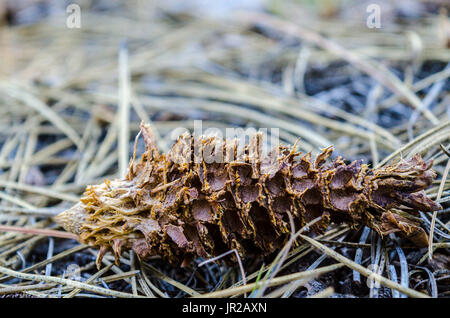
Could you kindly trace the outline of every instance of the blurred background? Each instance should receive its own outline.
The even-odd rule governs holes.
[[[436,198],[448,157],[439,147],[448,148],[450,105],[449,91],[450,85],[450,41],[449,2],[444,0],[398,1],[278,1],[274,0],[106,1],[90,1],[0,0],[0,190],[1,224],[42,228],[55,228],[49,217],[76,202],[86,186],[119,176],[127,164],[141,119],[152,124],[161,151],[167,151],[174,140],[173,131],[178,128],[193,129],[194,120],[202,120],[203,129],[235,127],[279,128],[281,143],[292,144],[300,137],[299,150],[316,153],[323,147],[335,145],[334,157],[340,155],[349,160],[362,159],[374,166],[383,164],[389,159],[420,153],[427,159],[433,158],[439,177],[428,193]],[[49,239],[43,236],[3,233],[0,237],[0,264],[15,269],[26,268],[78,245],[75,241]],[[344,270],[293,294],[298,297],[310,295],[332,285],[336,295],[361,296],[373,295],[365,286],[356,288],[351,269]],[[61,275],[70,262],[89,267],[95,258],[92,252],[75,250],[46,270],[46,275]],[[422,264],[426,250],[390,255],[400,276],[401,264]],[[326,262],[319,254],[309,253],[307,257],[293,262],[289,270],[293,271]],[[159,270],[189,285],[193,282],[183,268],[175,270],[155,261]],[[448,244],[448,213],[443,213],[437,224],[437,241]],[[418,272],[410,278],[409,286],[425,290],[429,289],[427,272]],[[156,280],[155,285],[170,296],[186,295],[163,280]],[[436,254],[443,258],[431,270],[449,269],[448,246]],[[441,279],[430,293],[448,297],[449,287]],[[132,280],[128,278],[111,287],[129,292]],[[377,240],[374,235],[371,248],[365,249],[365,256],[375,258]],[[355,248],[338,250],[351,259],[355,259]],[[207,291],[213,288],[199,279],[195,288]],[[449,182],[444,180],[441,201],[448,197]],[[422,222],[429,229],[432,215],[424,215]],[[355,231],[348,240],[358,242],[362,233]],[[248,271],[257,270],[260,263],[251,263]],[[212,264],[211,271],[223,271]],[[399,295],[387,290],[385,296]],[[144,147],[139,142],[138,154]],[[95,273],[92,267],[85,274]]]

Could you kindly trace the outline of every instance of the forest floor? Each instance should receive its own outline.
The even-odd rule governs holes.
[[[69,18],[62,1],[7,1],[0,13],[0,225],[36,229],[36,233],[0,232],[0,297],[229,297],[233,296],[310,297],[450,297],[450,181],[447,177],[449,168],[450,110],[450,25],[444,1],[380,1],[381,28],[369,27],[367,6],[370,2],[324,1],[319,4],[309,1],[229,1],[206,8],[202,1],[174,2],[135,1],[123,3],[114,1],[80,1],[80,29]],[[351,160],[362,159],[374,167],[419,153],[426,159],[433,159],[437,178],[426,193],[444,207],[436,213],[421,213],[418,219],[428,234],[433,229],[432,259],[428,248],[418,248],[394,235],[382,238],[369,228],[350,229],[347,225],[331,226],[324,234],[307,241],[301,241],[280,257],[242,259],[243,268],[229,266],[222,260],[199,266],[205,259],[197,259],[186,268],[175,268],[157,257],[141,262],[131,253],[123,253],[120,266],[115,266],[113,255],[107,254],[99,271],[94,264],[98,250],[69,239],[46,235],[44,230],[60,230],[52,218],[78,201],[86,186],[119,177],[120,168],[127,164],[141,120],[152,124],[160,151],[166,152],[174,140],[173,132],[180,128],[194,129],[194,120],[201,120],[203,129],[214,127],[222,131],[229,127],[278,128],[282,143],[293,145],[300,136],[299,150],[316,154],[322,148],[334,144],[334,155]],[[379,276],[370,274],[373,267],[381,277],[381,286],[371,283],[367,276],[379,281]],[[142,153],[143,145],[139,142],[137,152]],[[128,143],[120,143],[125,133]]]

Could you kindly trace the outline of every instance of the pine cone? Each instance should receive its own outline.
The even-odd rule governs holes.
[[[419,155],[383,168],[371,169],[360,161],[355,161],[348,165],[340,158],[326,164],[333,147],[326,148],[313,160],[310,153],[304,155],[281,146],[264,156],[261,151],[262,134],[255,134],[241,152],[236,141],[226,141],[213,137],[202,137],[196,140],[188,134],[182,135],[167,154],[159,154],[149,127],[141,123],[141,131],[146,147],[140,161],[131,160],[127,176],[123,179],[105,182],[99,185],[89,186],[78,204],[57,216],[57,222],[67,230],[78,235],[80,242],[100,248],[98,265],[106,251],[113,250],[117,262],[123,249],[131,249],[142,259],[158,254],[173,264],[179,264],[194,257],[210,258],[235,248],[241,256],[271,254],[287,242],[291,230],[289,214],[297,230],[316,217],[323,217],[310,228],[314,233],[321,233],[332,223],[346,223],[354,227],[366,225],[383,235],[396,232],[420,246],[427,246],[428,236],[417,222],[407,216],[422,211],[440,210],[440,205],[429,199],[423,190],[431,184],[436,175],[431,169],[432,161],[424,162]],[[207,160],[205,154],[223,154],[223,163]]]

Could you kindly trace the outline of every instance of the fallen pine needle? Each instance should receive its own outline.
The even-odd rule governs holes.
[[[30,234],[41,235],[53,237],[72,239],[77,239],[77,235],[67,232],[54,230],[44,229],[25,228],[25,227],[14,226],[0,225],[0,231],[5,232],[16,232]]]
[[[429,296],[427,295],[409,288],[405,288],[405,287],[382,276],[373,272],[366,268],[350,260],[338,253],[315,240],[309,237],[303,235],[299,235],[305,240],[318,249],[336,260],[357,271],[363,275],[370,278],[375,280],[387,287],[393,289],[397,290],[401,292],[410,297],[419,298],[429,298]]]
[[[26,280],[42,281],[42,282],[62,284],[91,292],[105,295],[118,297],[125,298],[141,298],[144,296],[135,295],[127,293],[112,290],[79,282],[73,280],[56,277],[41,275],[22,273],[0,266],[0,273],[10,276]]]
[[[300,279],[313,278],[325,273],[336,270],[344,265],[339,263],[333,265],[322,267],[318,269],[296,273],[274,278],[269,282],[267,287],[277,286],[292,281]],[[197,298],[219,298],[224,297],[235,296],[249,292],[258,287],[263,283],[257,282],[237,287],[205,294],[194,297]]]

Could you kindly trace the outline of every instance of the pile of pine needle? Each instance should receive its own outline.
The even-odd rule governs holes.
[[[81,9],[81,28],[68,28],[65,1],[5,1],[0,9],[0,297],[395,297],[448,297],[450,293],[450,186],[449,171],[450,109],[449,18],[443,1],[381,1],[381,28],[368,28],[366,1],[213,1],[205,7],[202,1],[105,1],[77,1]],[[264,259],[242,259],[242,267],[230,267],[221,259],[215,261],[198,259],[185,268],[174,268],[159,258],[141,261],[132,253],[123,253],[120,266],[116,266],[112,255],[107,255],[100,270],[95,267],[97,250],[79,243],[55,224],[52,217],[78,201],[86,186],[119,177],[127,166],[141,120],[152,124],[161,152],[169,150],[179,128],[193,129],[195,120],[201,120],[203,129],[214,127],[224,131],[228,127],[278,128],[281,142],[292,145],[301,136],[300,151],[316,153],[323,147],[335,145],[336,153],[350,160],[363,159],[374,167],[419,153],[426,159],[433,159],[438,177],[426,193],[444,207],[435,213],[420,213],[419,221],[433,239],[429,248],[418,248],[394,235],[382,238],[368,228],[353,230],[346,226],[333,226],[321,236],[302,236],[297,245],[290,242],[277,255]],[[143,145],[139,142],[138,153],[142,153]]]

